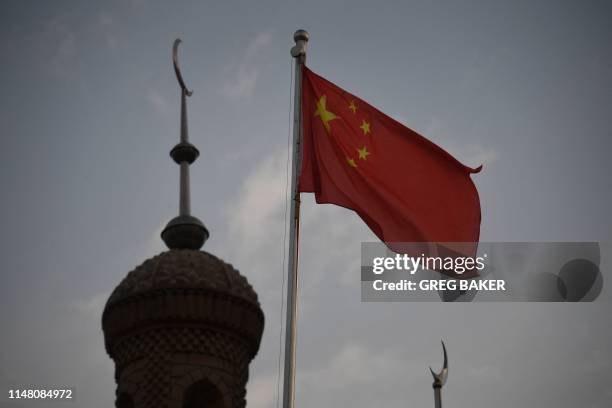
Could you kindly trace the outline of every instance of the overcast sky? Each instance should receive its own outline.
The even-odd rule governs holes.
[[[185,82],[195,92],[189,100],[190,138],[202,153],[192,169],[192,210],[212,233],[204,248],[236,266],[257,289],[266,315],[266,328],[259,354],[252,364],[247,398],[249,408],[276,407],[287,151],[290,117],[291,36],[298,27],[311,32],[307,61],[310,68],[433,140],[469,166],[485,165],[482,173],[473,176],[482,201],[482,241],[612,241],[612,163],[612,4],[604,1],[330,1],[161,2],[136,0],[120,2],[3,1],[0,13],[0,195],[0,277],[0,401],[5,401],[8,388],[72,387],[76,391],[73,406],[92,408],[112,407],[114,402],[113,364],[104,351],[100,320],[105,300],[127,272],[165,248],[158,234],[178,210],[178,167],[167,154],[179,138],[179,92],[170,61],[173,39],[182,37],[181,61]],[[502,304],[360,303],[360,242],[377,240],[355,213],[329,205],[315,205],[311,194],[303,195],[297,394],[297,407],[428,407],[434,404],[428,367],[441,365],[440,337],[449,348],[450,374],[443,396],[448,407],[607,407],[611,405],[612,333],[609,304]],[[0,402],[0,407],[38,407],[44,404]]]

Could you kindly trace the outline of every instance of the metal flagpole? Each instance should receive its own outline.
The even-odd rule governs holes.
[[[302,83],[301,72],[306,59],[306,45],[310,35],[304,30],[297,30],[294,35],[295,45],[291,50],[291,55],[295,60],[294,118],[293,125],[293,148],[291,188],[291,199],[288,266],[286,327],[285,332],[284,378],[283,385],[283,408],[294,408],[296,342],[297,299],[298,279],[298,249],[299,229],[300,197],[297,187],[297,180],[300,169],[301,157],[302,124],[301,105],[301,87]]]
[[[448,363],[447,354],[444,342],[442,340],[442,344],[444,355],[444,362],[443,367],[440,373],[435,373],[430,366],[430,370],[434,379],[433,385],[434,393],[435,404],[435,408],[442,408],[441,393],[442,388],[446,382],[448,374]]]

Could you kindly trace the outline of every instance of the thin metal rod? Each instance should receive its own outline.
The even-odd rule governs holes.
[[[180,192],[179,215],[190,215],[190,191],[189,168],[189,162],[183,160],[180,164]],[[181,91],[181,102],[180,135],[180,139],[181,143],[188,143],[187,107],[186,99],[187,95],[186,89],[182,88]]]
[[[287,309],[285,335],[284,373],[283,392],[283,408],[293,408],[295,400],[295,376],[297,321],[298,273],[298,252],[300,201],[297,182],[301,165],[302,118],[301,101],[302,80],[301,73],[306,57],[305,44],[308,40],[308,33],[299,29],[294,36],[296,43],[291,52],[295,60],[295,74],[293,141],[293,148],[291,188],[291,199],[288,266],[287,295]]]
[[[186,97],[188,96],[185,89],[181,89],[181,115],[180,122],[180,140],[183,144],[188,142],[188,131],[187,112],[187,108]]]
[[[176,39],[173,46],[173,64],[176,76],[179,83],[181,94],[180,127],[180,142],[183,144],[189,144],[188,131],[187,102],[186,98],[192,95],[193,92],[188,90],[183,79],[178,60],[178,47],[181,42],[181,39]],[[190,161],[180,161],[180,182],[179,215],[190,215],[190,181],[189,172]]]
[[[189,164],[186,160],[180,163],[180,204],[179,215],[190,215],[190,197]]]
[[[442,408],[441,395],[441,387],[434,387],[434,394],[435,404],[435,408]]]

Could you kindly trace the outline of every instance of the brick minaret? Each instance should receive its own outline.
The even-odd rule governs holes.
[[[191,95],[184,83],[177,62],[178,39],[173,48],[174,67],[181,89],[181,142],[171,150],[171,156],[181,169],[180,200],[180,214],[170,221],[162,233],[162,238],[170,250],[149,259],[129,273],[115,289],[108,300],[103,313],[102,320],[106,350],[115,363],[116,395],[116,408],[194,408],[198,407],[229,408],[244,408],[249,364],[258,351],[264,325],[264,316],[255,292],[244,277],[229,264],[200,249],[208,237],[208,232],[200,220],[190,214],[189,183],[189,166],[197,159],[199,152],[188,140],[187,131],[186,98]]]

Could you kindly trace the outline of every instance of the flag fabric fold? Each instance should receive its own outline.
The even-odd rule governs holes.
[[[469,174],[480,172],[481,167],[473,168],[464,165],[440,147],[353,95],[314,73],[304,66],[302,72],[302,97],[301,101],[303,134],[301,173],[298,180],[299,192],[314,192],[317,203],[331,203],[354,210],[364,221],[380,240],[386,243],[401,242],[478,242],[481,218],[478,192]]]

